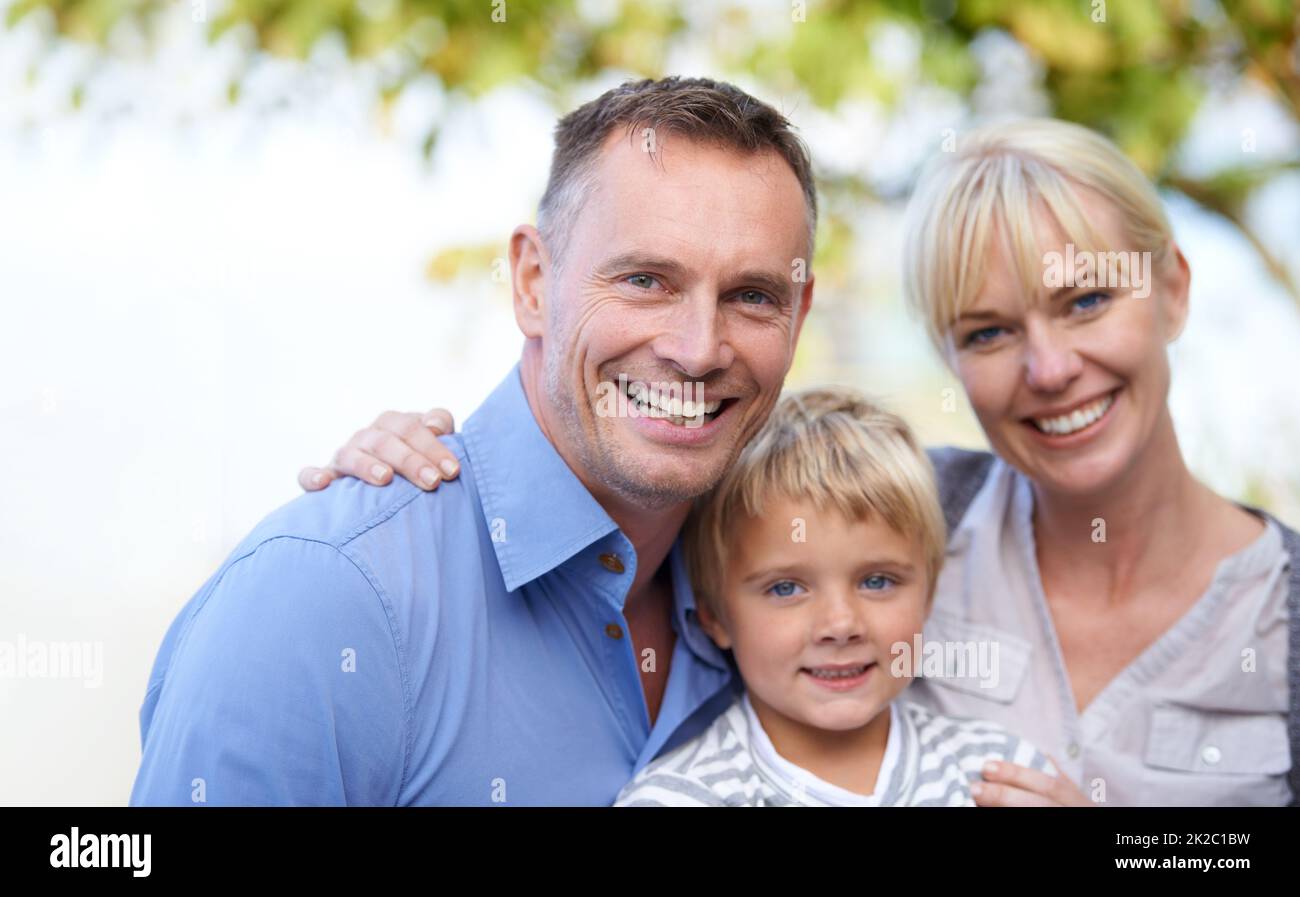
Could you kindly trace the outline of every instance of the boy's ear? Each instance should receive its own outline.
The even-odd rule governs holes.
[[[696,611],[701,627],[716,645],[723,650],[731,648],[731,640],[725,627],[717,616],[704,603],[698,603]]]

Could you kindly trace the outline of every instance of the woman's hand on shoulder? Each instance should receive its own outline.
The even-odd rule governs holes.
[[[388,411],[378,416],[371,425],[358,431],[335,454],[327,467],[304,467],[298,476],[299,485],[306,491],[317,491],[325,488],[337,478],[352,476],[376,486],[388,485],[394,472],[425,490],[434,490],[444,480],[454,479],[459,473],[459,463],[454,453],[437,438],[454,432],[454,419],[448,410],[436,408],[426,413]]]

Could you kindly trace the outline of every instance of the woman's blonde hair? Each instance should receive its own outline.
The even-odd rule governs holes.
[[[1044,255],[1038,239],[1035,214],[1046,210],[1078,250],[1103,253],[1118,248],[1104,246],[1082,209],[1073,188],[1083,187],[1101,195],[1118,210],[1132,244],[1123,249],[1150,252],[1154,271],[1167,259],[1173,239],[1164,208],[1151,182],[1110,140],[1080,125],[1053,119],[1024,119],[982,127],[962,136],[953,152],[940,152],[922,174],[906,213],[903,258],[904,288],[909,305],[923,318],[933,344],[948,359],[950,326],[974,300],[983,285],[989,253],[1007,248],[1027,303],[1043,291]],[[996,232],[1004,245],[990,246]]]
[[[747,446],[713,491],[697,500],[683,530],[686,559],[698,602],[716,614],[720,611],[722,580],[738,518],[761,516],[766,502],[773,497],[809,501],[820,510],[837,510],[848,520],[878,519],[906,538],[920,540],[930,597],[945,553],[946,529],[930,461],[907,423],[850,388],[826,387],[788,395],[779,402],[763,428]]]

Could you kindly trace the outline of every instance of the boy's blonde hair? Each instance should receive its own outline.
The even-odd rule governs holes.
[[[779,402],[760,433],[748,444],[713,491],[697,500],[684,528],[686,559],[698,602],[717,616],[722,606],[720,591],[736,521],[742,516],[759,518],[769,497],[809,501],[822,510],[836,510],[849,520],[877,519],[904,536],[921,542],[930,598],[945,553],[946,529],[930,461],[905,420],[879,407],[853,389],[828,386],[788,395]]]
[[[1123,250],[1151,253],[1153,271],[1168,258],[1173,236],[1162,204],[1151,182],[1110,140],[1080,125],[1053,119],[1025,119],[981,127],[961,137],[955,152],[939,152],[920,179],[907,209],[903,253],[903,283],[908,303],[923,318],[932,341],[946,359],[951,359],[948,337],[951,326],[974,299],[982,286],[990,253],[1008,248],[1027,303],[1043,292],[1044,255],[1037,239],[1034,212],[1047,211],[1079,251],[1104,252],[1121,248],[1103,246],[1071,188],[1083,187],[1098,193],[1117,208],[1132,244]],[[1004,245],[990,245],[996,231]]]

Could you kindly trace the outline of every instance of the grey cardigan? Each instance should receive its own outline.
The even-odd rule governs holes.
[[[1300,534],[1259,509],[1248,509],[1276,523],[1283,536],[1284,546],[1290,558],[1288,569],[1288,669],[1289,695],[1288,732],[1290,747],[1291,763],[1288,778],[1293,797],[1291,806],[1300,806],[1300,711]],[[927,450],[936,473],[940,498],[949,532],[957,528],[974,498],[983,485],[993,464],[994,455],[983,451],[971,451],[947,447]]]

